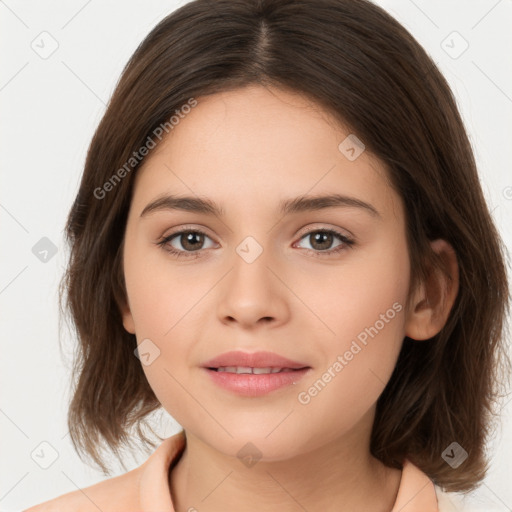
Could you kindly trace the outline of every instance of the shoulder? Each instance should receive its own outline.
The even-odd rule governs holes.
[[[488,503],[482,503],[480,507],[468,501],[467,500],[464,494],[455,492],[447,492],[437,485],[435,485],[435,491],[437,496],[438,506],[438,512],[497,512],[503,509]]]
[[[72,510],[75,512],[97,512],[100,510],[107,512],[128,512],[138,510],[138,487],[140,466],[122,475],[105,480],[91,486],[75,491],[70,492],[22,511],[23,512],[61,512],[64,510]]]
[[[85,488],[65,494],[54,499],[44,502],[22,511],[23,512],[60,512],[69,510],[75,512],[138,512],[149,508],[165,510],[173,510],[169,492],[168,475],[170,464],[180,457],[186,444],[186,438],[183,430],[164,440],[142,465],[122,475],[111,478]]]

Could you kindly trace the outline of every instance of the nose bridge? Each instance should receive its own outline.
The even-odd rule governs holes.
[[[287,314],[286,300],[283,287],[271,270],[276,266],[273,262],[271,249],[266,247],[252,236],[246,236],[235,248],[235,252],[232,259],[231,270],[228,274],[219,308],[219,315],[224,318],[228,317],[241,323],[246,324],[254,323],[263,318],[271,318],[275,320],[282,320]]]
[[[235,248],[235,254],[233,257],[232,286],[236,286],[238,290],[248,297],[255,294],[263,295],[270,294],[273,287],[270,281],[271,273],[268,267],[272,267],[271,252],[268,241],[260,243],[254,236],[246,236]]]

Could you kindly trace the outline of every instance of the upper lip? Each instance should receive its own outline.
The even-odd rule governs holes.
[[[269,368],[284,368],[299,369],[309,367],[308,365],[288,359],[275,353],[263,351],[250,353],[239,351],[230,351],[219,355],[202,364],[203,367],[208,368],[231,367]]]

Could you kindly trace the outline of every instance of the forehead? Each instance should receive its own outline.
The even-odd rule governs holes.
[[[385,166],[365,149],[355,160],[348,159],[344,150],[352,141],[350,132],[317,104],[297,93],[258,86],[249,87],[197,98],[197,105],[184,115],[165,138],[150,152],[137,172],[133,202],[140,212],[148,201],[163,193],[195,195],[212,198],[218,203],[255,209],[264,203],[270,205],[289,197],[333,193],[355,196],[374,205],[380,212],[399,215],[400,199],[389,185]]]

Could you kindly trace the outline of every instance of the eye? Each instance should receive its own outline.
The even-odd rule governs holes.
[[[187,257],[191,256],[196,257],[196,254],[186,254],[191,253],[198,252],[203,249],[209,247],[203,247],[205,238],[212,240],[204,232],[194,229],[187,230],[182,230],[167,236],[157,243],[157,244],[170,253],[179,257],[183,256]]]
[[[315,229],[310,231],[300,239],[302,240],[309,240],[311,248],[306,248],[307,250],[312,251],[317,256],[324,256],[322,255],[330,256],[352,246],[355,242],[351,239],[335,230],[321,229]],[[341,242],[332,249],[332,245],[336,238]]]

